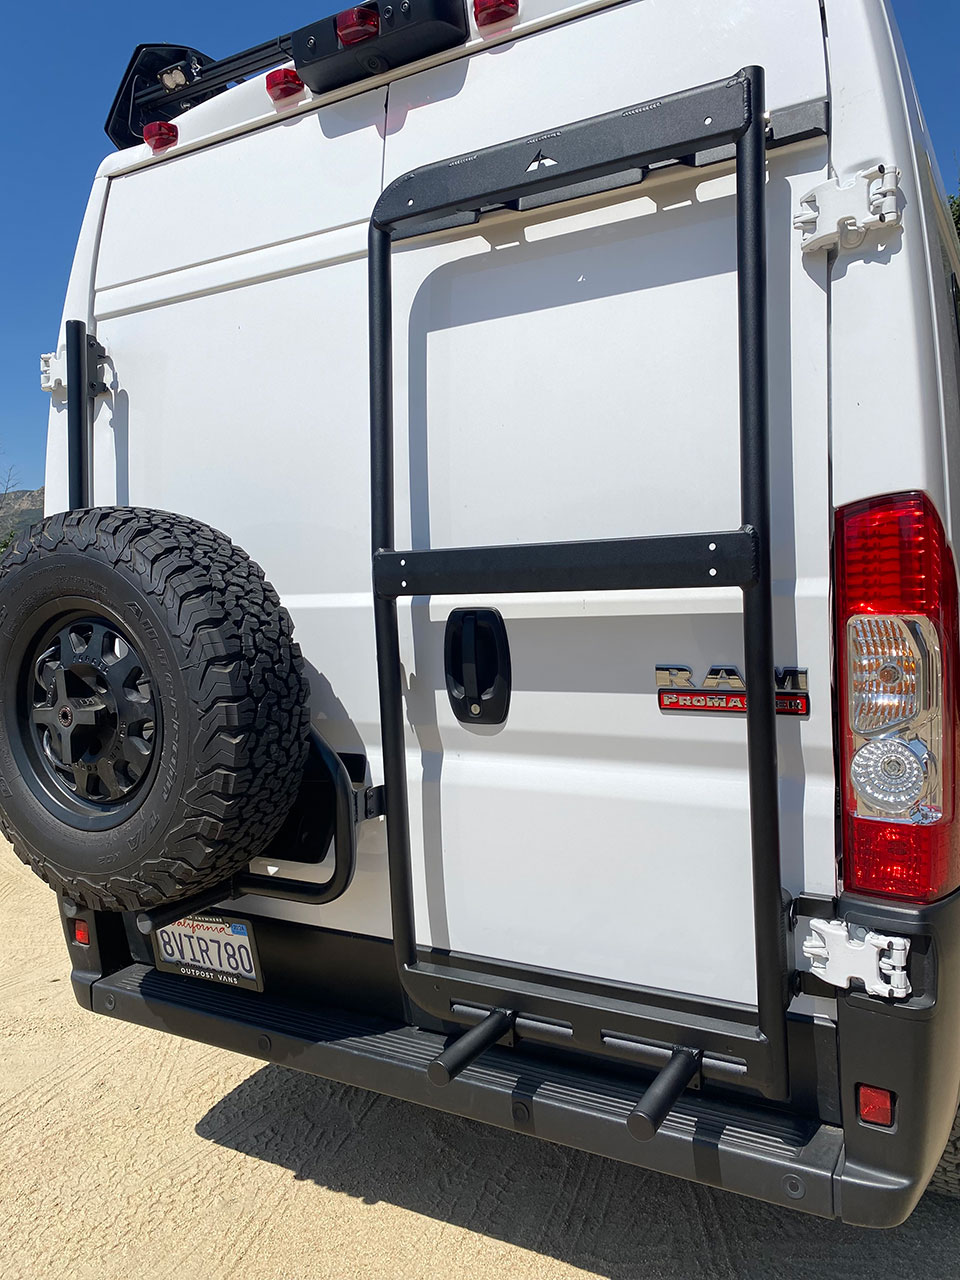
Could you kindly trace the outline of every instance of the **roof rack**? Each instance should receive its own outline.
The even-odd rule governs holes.
[[[120,149],[141,143],[143,125],[149,121],[168,120],[200,102],[205,101],[250,76],[289,60],[292,55],[292,34],[287,34],[220,60],[215,60],[190,47],[166,43],[138,45],[124,75],[105,123],[105,131],[112,142]]]
[[[466,42],[469,32],[465,0],[404,0],[403,4],[367,6],[377,12],[377,23],[360,40],[350,39],[338,28],[338,15],[330,14],[303,28],[218,61],[190,47],[163,43],[139,45],[132,56],[104,126],[108,136],[120,149],[140,143],[145,123],[170,119],[255,74],[292,59],[304,84],[315,93],[323,93],[388,71]]]

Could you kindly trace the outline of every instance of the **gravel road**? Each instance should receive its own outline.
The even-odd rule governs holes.
[[[0,845],[0,1275],[5,1280],[182,1280],[485,1280],[565,1280],[569,1277],[651,1280],[666,1277],[877,1280],[919,1275],[929,1280],[960,1277],[960,1204],[929,1195],[907,1224],[893,1232],[873,1233],[825,1222],[584,1155],[85,1013],[74,1003],[53,894]]]

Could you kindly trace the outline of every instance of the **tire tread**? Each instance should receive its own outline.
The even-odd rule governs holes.
[[[69,875],[27,844],[7,815],[0,813],[0,828],[21,859],[59,892],[88,907],[117,910],[149,907],[194,894],[225,880],[263,850],[278,831],[296,798],[308,751],[307,683],[291,620],[259,566],[219,531],[188,517],[140,508],[100,508],[52,516],[20,534],[0,562],[0,591],[5,577],[33,560],[82,549],[134,580],[152,602],[182,656],[181,670],[195,713],[193,723],[184,727],[190,766],[174,822],[167,830],[161,847],[143,858],[135,874]]]

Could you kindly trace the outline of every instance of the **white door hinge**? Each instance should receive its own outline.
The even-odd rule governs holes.
[[[40,355],[41,390],[50,393],[64,389],[66,385],[66,374],[64,364],[55,352]]]
[[[802,945],[802,953],[811,963],[810,972],[827,984],[848,989],[854,979],[861,982],[868,994],[903,999],[911,993],[911,986],[907,977],[906,966],[910,943],[908,938],[885,935],[837,920],[812,919],[809,923],[811,932]]]
[[[854,250],[860,247],[869,231],[882,226],[886,229],[900,227],[901,215],[898,197],[900,171],[894,163],[884,163],[858,173],[853,180],[842,185],[836,178],[818,185],[801,198],[799,211],[794,218],[794,227],[803,233],[802,251],[809,252],[825,249]]]

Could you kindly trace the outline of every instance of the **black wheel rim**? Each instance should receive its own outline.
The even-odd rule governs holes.
[[[96,614],[76,613],[49,622],[26,649],[22,672],[19,722],[29,768],[27,779],[36,795],[79,819],[82,826],[120,821],[139,806],[161,748],[161,714],[155,680],[132,637],[117,621]]]

